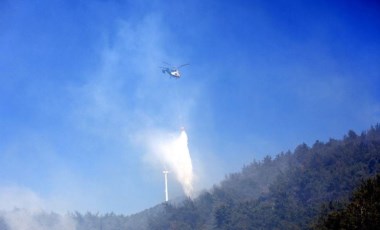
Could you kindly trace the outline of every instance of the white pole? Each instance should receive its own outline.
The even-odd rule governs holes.
[[[167,178],[167,174],[170,173],[166,170],[164,170],[163,173],[164,173],[165,181],[165,202],[168,202],[168,193]]]

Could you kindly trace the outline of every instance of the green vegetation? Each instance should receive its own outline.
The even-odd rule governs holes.
[[[380,225],[380,173],[375,177],[367,180],[362,183],[359,189],[355,191],[349,203],[345,205],[341,203],[330,203],[322,214],[318,221],[314,226],[314,229],[319,229],[323,230],[332,229],[378,229]]]

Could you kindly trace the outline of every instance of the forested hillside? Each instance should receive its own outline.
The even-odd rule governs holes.
[[[326,143],[317,141],[310,147],[305,144],[299,145],[294,152],[281,153],[273,159],[267,157],[261,162],[255,162],[243,168],[242,172],[229,175],[219,186],[215,186],[211,191],[205,192],[195,200],[188,200],[180,206],[167,205],[161,216],[150,220],[150,229],[300,229],[306,229],[310,227],[321,213],[323,205],[330,202],[347,200],[356,187],[364,180],[380,172],[380,126],[376,125],[360,135],[350,130],[342,140],[331,139]]]
[[[165,203],[131,216],[110,214],[102,215],[88,213],[84,215],[79,213],[68,214],[78,230],[155,229],[311,229],[332,229],[347,226],[355,226],[364,221],[378,223],[380,210],[379,200],[380,162],[380,125],[377,125],[359,135],[350,130],[341,140],[330,139],[327,143],[316,141],[311,147],[304,144],[299,145],[294,151],[281,153],[274,157],[267,156],[260,162],[255,161],[243,167],[241,172],[230,174],[221,182],[209,190],[203,192],[195,199],[186,199],[180,203]],[[47,225],[58,223],[59,218],[57,214],[38,215],[38,221]],[[5,218],[9,214],[2,214],[0,220],[0,230],[6,230],[10,229]],[[363,215],[357,215],[364,210],[369,210]]]
[[[354,193],[349,202],[342,203],[340,202],[330,202],[328,206],[326,204],[326,210],[324,210],[317,222],[313,227],[313,229],[327,230],[328,229],[378,229],[380,225],[380,174],[363,182],[360,187]]]

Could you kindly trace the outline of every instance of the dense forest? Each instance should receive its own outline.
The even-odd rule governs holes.
[[[292,152],[281,153],[274,158],[267,156],[262,162],[254,162],[244,167],[240,173],[231,174],[219,185],[204,193],[194,200],[187,200],[181,205],[166,204],[164,213],[156,218],[150,219],[149,229],[308,229],[319,226],[315,222],[323,212],[324,205],[334,202],[347,202],[353,192],[363,181],[380,173],[380,125],[377,125],[358,135],[352,130],[341,140],[330,139],[327,143],[317,141],[310,147],[305,144],[301,144]]]
[[[319,219],[313,227],[315,229],[327,230],[328,229],[378,229],[380,225],[380,176],[379,174],[375,177],[369,179],[362,183],[360,187],[354,193],[349,203],[344,204],[337,202],[330,202],[325,211],[321,214]]]
[[[304,144],[299,145],[294,151],[283,152],[273,157],[267,156],[261,161],[255,161],[243,167],[240,172],[230,174],[219,184],[208,190],[203,192],[195,199],[185,199],[179,203],[164,203],[134,215],[128,216],[111,214],[101,215],[89,213],[85,214],[75,213],[67,214],[75,223],[77,230],[156,229],[371,229],[375,226],[380,226],[380,126],[379,124],[358,135],[354,131],[350,131],[340,140],[331,139],[325,143],[317,141],[311,146]],[[57,214],[52,213],[41,215],[40,221],[53,224],[58,221]],[[1,212],[0,230],[10,229]]]

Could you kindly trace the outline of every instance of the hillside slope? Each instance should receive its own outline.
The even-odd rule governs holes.
[[[168,204],[159,217],[150,219],[149,229],[285,229],[308,229],[320,213],[322,205],[332,201],[345,201],[356,187],[360,185],[361,181],[375,175],[380,172],[380,126],[376,125],[360,135],[350,130],[342,140],[331,139],[326,143],[317,141],[310,147],[305,144],[299,145],[294,152],[282,153],[272,159],[268,156],[261,162],[256,162],[244,167],[240,173],[231,174],[218,186],[209,191],[204,193],[194,200],[187,200],[182,205],[176,206]]]

